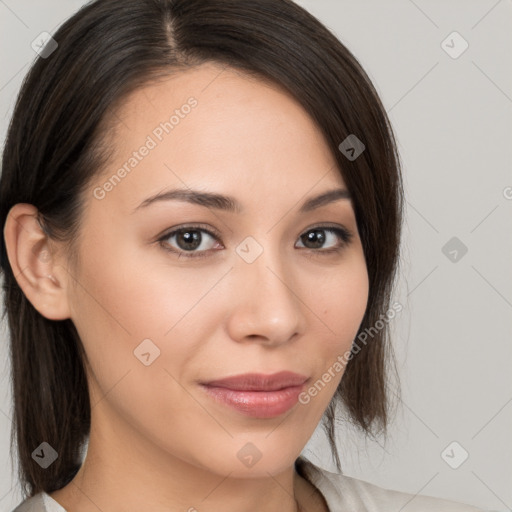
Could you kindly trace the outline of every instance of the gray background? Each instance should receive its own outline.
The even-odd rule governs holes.
[[[344,473],[385,487],[468,502],[486,509],[512,510],[512,373],[511,313],[512,309],[512,177],[511,170],[512,94],[511,54],[512,44],[512,4],[511,0],[449,1],[404,0],[386,1],[302,0],[298,2],[325,23],[357,57],[377,87],[396,133],[403,166],[407,200],[399,286],[394,298],[405,307],[391,322],[404,397],[387,441],[369,442],[344,424],[340,424],[339,445]],[[85,2],[77,0],[39,2],[0,0],[1,75],[0,82],[0,129],[2,142],[21,81],[35,56],[30,44],[43,30],[51,33]],[[0,510],[11,510],[22,498],[10,464],[9,445],[12,412],[6,325],[2,324],[0,347],[0,447]],[[320,466],[336,472],[323,431],[319,425],[303,453]],[[455,59],[445,51],[460,52],[461,41],[448,36],[456,30],[470,46]]]

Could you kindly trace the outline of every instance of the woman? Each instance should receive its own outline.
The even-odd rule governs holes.
[[[368,340],[358,335],[376,324],[389,307],[399,254],[402,195],[399,161],[391,127],[370,80],[350,52],[315,18],[289,0],[98,0],[85,6],[58,30],[30,71],[16,105],[5,148],[0,189],[0,212],[4,233],[2,252],[5,298],[11,336],[16,441],[21,481],[27,498],[15,511],[254,511],[475,511],[472,506],[389,490],[319,468],[299,454],[324,416],[337,467],[334,425],[336,403],[369,436],[385,430],[390,412],[386,384],[390,358],[385,327]]]

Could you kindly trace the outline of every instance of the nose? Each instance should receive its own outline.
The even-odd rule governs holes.
[[[304,305],[300,297],[300,288],[291,268],[278,253],[265,248],[259,257],[251,263],[247,263],[243,258],[238,259],[231,273],[231,279],[237,283],[229,287],[234,291],[231,297],[230,312],[228,319],[228,330],[232,339],[240,342],[257,340],[266,345],[282,345],[303,332],[305,321],[303,313]]]

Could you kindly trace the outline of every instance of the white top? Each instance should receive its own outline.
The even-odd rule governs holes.
[[[330,472],[317,466],[301,455],[296,462],[297,472],[315,486],[324,497],[330,512],[473,512],[484,512],[483,510],[472,506],[444,499],[406,493],[382,488],[373,484],[341,474]],[[67,512],[61,505],[46,493],[42,492],[23,502],[12,512]]]

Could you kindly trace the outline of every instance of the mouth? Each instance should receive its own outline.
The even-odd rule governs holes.
[[[233,409],[240,413],[253,418],[270,418],[282,415],[293,407],[297,403],[299,396],[303,389],[308,377],[295,373],[286,371],[271,375],[257,374],[245,374],[218,380],[201,383],[202,388],[215,402]]]

